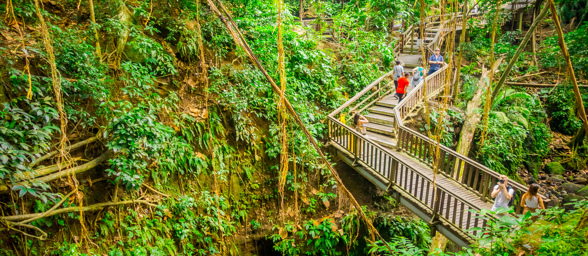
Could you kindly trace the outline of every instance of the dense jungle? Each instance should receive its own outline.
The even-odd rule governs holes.
[[[588,255],[588,47],[588,0],[271,0],[0,0],[0,256],[75,255],[139,256],[150,255]]]

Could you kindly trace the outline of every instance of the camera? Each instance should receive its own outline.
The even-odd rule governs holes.
[[[504,179],[500,179],[498,182],[498,183],[503,184],[505,183],[505,180]]]

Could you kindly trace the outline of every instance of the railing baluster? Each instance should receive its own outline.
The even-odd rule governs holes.
[[[462,228],[463,228],[463,221],[464,207],[464,203],[462,200],[461,205],[461,207],[459,221],[459,227]]]
[[[457,224],[457,220],[456,218],[458,201],[457,198],[454,197],[453,208],[452,206],[453,210],[453,214],[452,223]]]

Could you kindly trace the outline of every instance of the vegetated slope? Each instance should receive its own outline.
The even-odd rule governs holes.
[[[259,250],[247,237],[259,239],[270,233],[278,233],[275,249],[286,252],[295,241],[299,253],[330,253],[354,246],[361,226],[354,210],[338,196],[338,190],[295,124],[287,124],[290,170],[286,184],[286,195],[284,200],[277,192],[280,146],[277,116],[277,97],[259,71],[250,64],[242,51],[236,47],[222,25],[205,4],[196,1],[92,2],[10,0],[0,4],[0,11],[8,15],[0,21],[2,85],[0,120],[0,199],[3,203],[3,228],[0,255],[78,255],[82,253],[117,255],[239,254]],[[283,42],[286,54],[287,97],[314,136],[320,140],[326,128],[322,121],[326,113],[343,102],[343,91],[352,94],[377,77],[390,64],[392,45],[385,29],[364,25],[366,17],[343,11],[337,13],[347,18],[337,26],[348,28],[344,35],[336,38],[337,50],[323,50],[314,31],[303,28],[286,11]],[[249,44],[272,76],[277,77],[276,7],[270,2],[226,2]],[[369,216],[381,218],[379,226],[389,236],[404,236],[402,244],[414,244],[422,249],[427,247],[427,227],[422,223],[374,213]],[[60,118],[54,84],[60,88],[65,118]],[[378,209],[389,212],[393,200],[385,200]],[[62,131],[68,141],[59,143]],[[39,15],[43,16],[47,29],[43,28]],[[316,240],[315,244],[306,244],[308,238]],[[54,61],[47,47],[53,47]],[[59,152],[62,144],[68,152]],[[45,240],[24,235],[42,236]],[[61,78],[53,81],[52,73]],[[50,69],[53,60],[57,69]]]

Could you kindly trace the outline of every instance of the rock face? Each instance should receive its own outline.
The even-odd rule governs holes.
[[[585,188],[585,186],[577,184],[571,183],[565,183],[560,186],[567,192],[570,194],[577,194],[581,196],[588,196],[588,188],[583,190],[581,189]]]
[[[546,164],[546,172],[550,174],[563,174],[565,170],[561,163],[557,162],[551,162]]]

